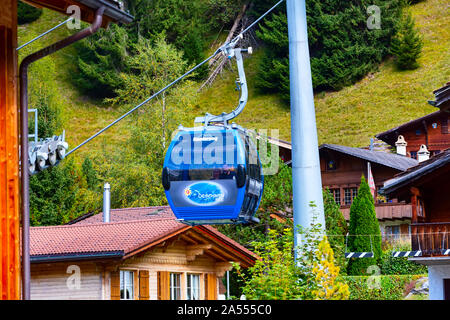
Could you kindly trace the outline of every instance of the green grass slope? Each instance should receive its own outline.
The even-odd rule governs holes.
[[[106,106],[101,102],[82,95],[72,83],[71,76],[76,70],[76,61],[77,57],[75,47],[71,45],[35,63],[45,67],[52,66],[47,70],[46,78],[54,81],[58,92],[60,121],[58,135],[64,128],[66,132],[66,139],[69,144],[69,149],[74,147],[110,123],[126,111],[118,107],[113,108]],[[110,129],[89,144],[72,155],[80,160],[89,154],[100,152],[115,152],[118,143],[127,139],[129,124],[123,121]],[[18,31],[19,45],[25,43],[68,18],[52,11],[44,9],[42,16],[36,21],[26,25],[20,26]],[[63,26],[24,48],[19,51],[19,61],[27,55],[66,37],[76,32]],[[29,78],[38,76],[31,72]],[[30,108],[34,107],[30,103]]]

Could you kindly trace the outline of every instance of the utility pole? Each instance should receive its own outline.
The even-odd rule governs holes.
[[[290,83],[291,121],[292,156],[293,202],[293,210],[294,226],[300,226],[304,228],[309,228],[313,218],[313,211],[309,202],[314,202],[315,206],[314,210],[317,215],[316,223],[320,223],[325,229],[324,212],[318,143],[312,82],[308,41],[305,0],[287,0],[287,12],[289,43]],[[295,247],[301,245],[301,238],[295,231],[294,242]]]

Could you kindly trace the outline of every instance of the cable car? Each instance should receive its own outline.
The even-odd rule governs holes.
[[[263,192],[264,180],[261,163],[255,145],[250,137],[242,127],[233,124],[231,125],[211,125],[192,128],[180,128],[171,143],[166,154],[163,168],[162,181],[168,202],[176,217],[182,222],[190,225],[217,224],[259,223],[258,219],[254,216],[259,206]]]

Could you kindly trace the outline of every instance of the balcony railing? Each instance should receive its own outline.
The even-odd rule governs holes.
[[[376,215],[377,219],[381,221],[388,220],[392,220],[411,219],[412,215],[412,208],[411,204],[399,203],[376,203],[375,206]],[[343,214],[345,219],[349,222],[350,210],[350,205],[341,206],[341,211]]]
[[[411,238],[412,250],[422,250],[422,256],[442,256],[445,250],[450,249],[450,222],[445,223],[416,223],[411,225]]]

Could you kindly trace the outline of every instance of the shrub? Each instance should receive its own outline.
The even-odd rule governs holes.
[[[392,256],[392,250],[401,251],[407,251],[411,250],[409,243],[403,245],[397,246],[394,248],[390,246],[384,250],[381,259],[381,270],[382,274],[387,275],[427,274],[427,267],[408,260],[405,256],[400,258]]]
[[[362,276],[346,276],[342,278],[349,287],[350,293],[349,300],[402,300],[405,295],[405,289],[411,282],[421,277],[418,275],[390,275],[388,276],[376,276],[372,277]],[[375,284],[372,280],[376,280]]]
[[[42,14],[42,9],[37,8],[29,5],[20,1],[19,1],[17,5],[18,24],[20,25],[33,22],[34,21],[38,19]]]
[[[302,240],[298,248],[294,248],[294,232],[292,227],[286,227],[281,234],[274,229],[270,230],[265,240],[255,242],[255,253],[260,257],[252,267],[248,268],[247,275],[242,275],[239,265],[234,265],[236,269],[243,279],[244,285],[242,289],[248,299],[273,300],[277,299],[286,300],[299,299],[303,300],[318,299],[347,299],[349,295],[348,286],[338,277],[340,268],[335,265],[333,253],[326,236],[324,238],[321,226],[313,221],[310,228],[299,228]],[[297,258],[295,258],[294,252],[297,252]],[[315,205],[311,205],[313,210]]]

